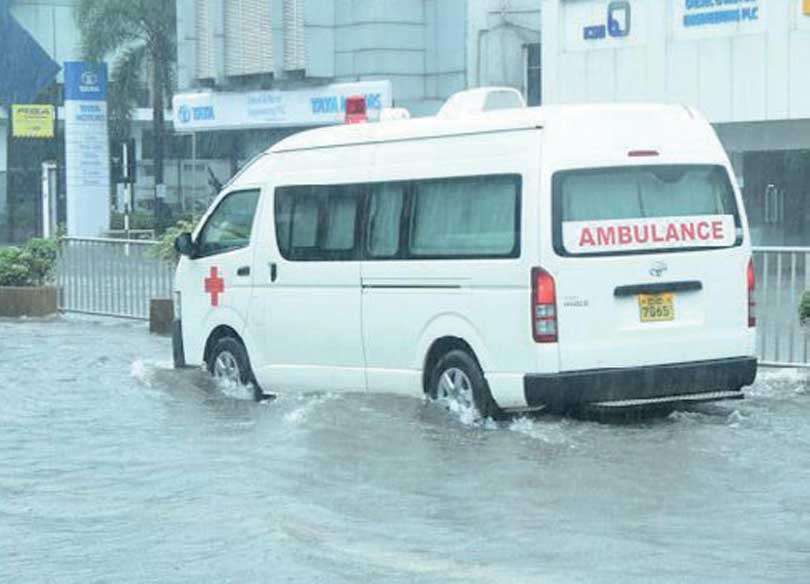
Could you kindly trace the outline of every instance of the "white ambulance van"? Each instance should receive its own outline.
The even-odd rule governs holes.
[[[315,129],[286,138],[255,160],[227,185],[194,232],[177,238],[181,256],[176,278],[175,364],[207,367],[213,376],[253,383],[264,392],[369,391],[452,398],[476,407],[483,417],[530,410],[566,412],[582,406],[618,408],[737,398],[756,376],[753,268],[746,215],[729,161],[710,124],[692,108],[670,105],[595,105],[496,109],[511,101],[507,90],[493,89],[455,96],[436,117]]]

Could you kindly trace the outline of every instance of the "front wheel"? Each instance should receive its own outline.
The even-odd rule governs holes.
[[[447,399],[455,401],[465,408],[474,407],[482,418],[501,419],[505,416],[492,397],[489,387],[478,364],[473,357],[463,350],[453,350],[444,355],[436,364],[431,372],[429,384],[429,395],[434,399]]]
[[[263,395],[254,378],[247,353],[242,343],[232,337],[221,337],[216,343],[211,351],[207,363],[207,368],[211,376],[215,379],[234,384],[249,385],[253,388],[254,399],[259,400]]]

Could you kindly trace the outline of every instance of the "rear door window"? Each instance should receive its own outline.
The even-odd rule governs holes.
[[[554,178],[553,194],[555,223],[554,242],[556,251],[562,255],[596,255],[729,247],[741,243],[741,225],[733,189],[726,171],[722,166],[698,165],[670,165],[592,169],[558,172]]]

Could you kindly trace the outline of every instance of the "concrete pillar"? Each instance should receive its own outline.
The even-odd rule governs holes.
[[[184,90],[192,87],[196,76],[195,74],[197,54],[196,8],[194,0],[176,0],[177,14],[177,39],[178,63],[177,70],[179,90]]]
[[[212,42],[211,48],[213,56],[213,62],[215,78],[218,85],[225,85],[227,82],[225,64],[225,7],[224,0],[209,0],[209,12],[210,14],[209,23],[212,28],[211,34]]]

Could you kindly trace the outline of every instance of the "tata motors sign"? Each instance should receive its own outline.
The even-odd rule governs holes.
[[[110,197],[110,173],[107,119],[107,69],[105,63],[66,62],[64,67],[65,89],[65,154],[67,209],[67,234],[73,236],[97,236],[109,229]]]
[[[313,126],[343,123],[345,115],[346,97],[361,95],[365,98],[370,118],[378,117],[383,108],[391,107],[392,99],[391,85],[389,81],[369,81],[371,82],[337,84],[292,91],[259,91],[240,93],[209,92],[176,95],[173,100],[174,131],[181,132],[208,131],[230,129]]]

